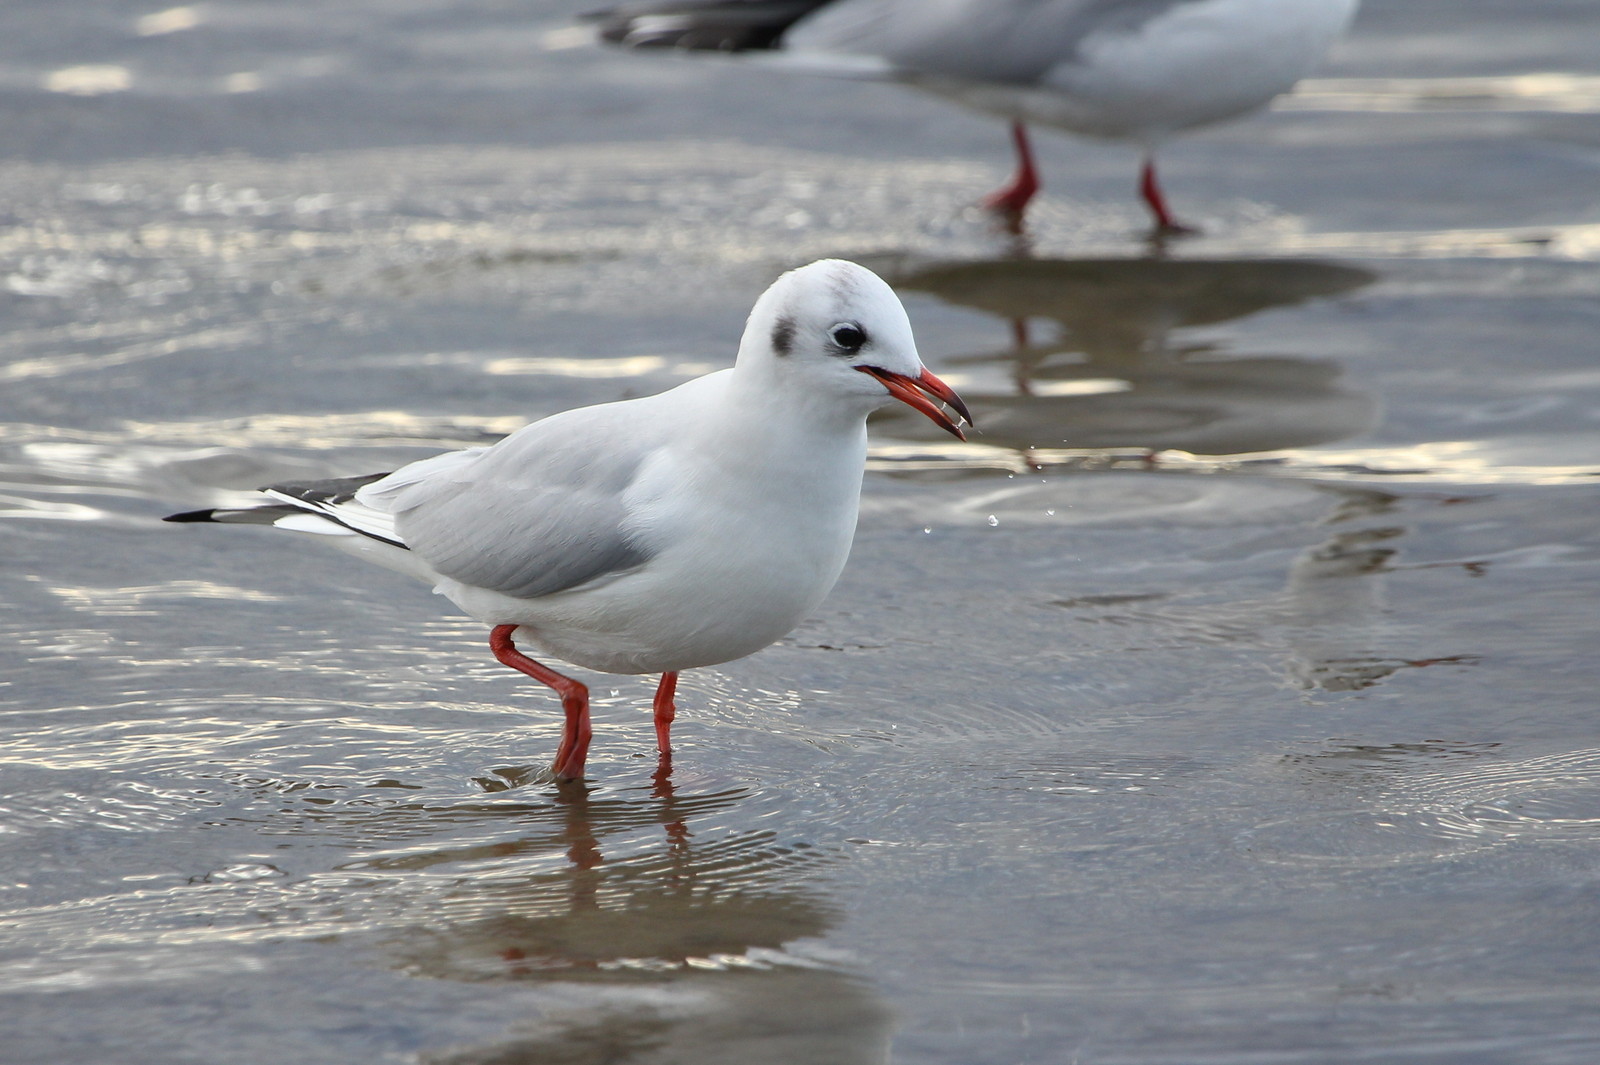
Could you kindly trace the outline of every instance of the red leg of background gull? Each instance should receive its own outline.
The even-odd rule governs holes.
[[[546,667],[522,654],[514,645],[512,639],[516,626],[507,624],[494,627],[490,636],[490,646],[498,661],[531,677],[552,688],[560,695],[565,715],[564,733],[551,769],[558,780],[569,780],[582,778],[592,732],[588,704],[588,690],[582,683]]]
[[[1170,210],[1157,178],[1153,156],[1146,156],[1142,167],[1140,182],[1140,194],[1155,218],[1157,233],[1172,235],[1198,232],[1194,228],[1178,222]]]
[[[663,673],[654,698],[654,719],[658,742],[658,752],[662,754],[670,754],[670,727],[675,717],[675,705],[674,700],[678,671]]]
[[[1021,234],[1023,217],[1027,206],[1041,186],[1025,125],[1020,120],[1012,123],[1012,136],[1016,148],[1018,161],[1017,170],[1010,183],[985,198],[982,205],[1000,215],[1009,231],[1016,234]]]

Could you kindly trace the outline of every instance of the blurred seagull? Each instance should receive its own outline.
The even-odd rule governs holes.
[[[591,733],[586,686],[524,655],[512,639],[583,668],[616,673],[663,673],[653,702],[659,750],[667,753],[678,671],[742,658],[781,638],[821,603],[845,565],[854,534],[867,445],[866,416],[894,398],[909,404],[960,439],[960,425],[941,403],[972,424],[959,395],[922,365],[904,309],[888,284],[858,264],[826,259],[783,275],[759,298],[749,317],[734,365],[653,396],[569,410],[528,425],[494,445],[440,454],[379,475],[267,487],[262,503],[171,515],[169,521],[267,524],[330,537],[334,544],[423,580],[492,629],[489,642],[498,661],[554,688],[562,697],[566,725],[552,769],[557,780],[582,777]]]
[[[777,52],[774,62],[810,73],[900,82],[1011,120],[1018,167],[1011,181],[982,202],[1018,233],[1026,207],[1041,185],[1025,123],[1039,123],[1083,135],[1134,142],[1144,151],[1139,189],[1160,234],[1189,232],[1172,214],[1156,176],[1154,152],[1169,135],[1256,111],[1306,75],[1347,27],[1359,0],[647,0],[593,13],[603,40],[628,48]]]

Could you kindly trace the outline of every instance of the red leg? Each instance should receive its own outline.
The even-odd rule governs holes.
[[[674,700],[678,671],[663,673],[654,698],[654,718],[658,742],[658,753],[669,754],[671,750],[670,739],[670,727],[676,715]]]
[[[1031,340],[1028,317],[1013,317],[1010,321],[1014,349],[1019,352],[1023,352],[1031,346]]]
[[[1025,125],[1018,120],[1012,123],[1012,135],[1017,153],[1018,167],[1010,183],[985,198],[982,202],[983,206],[1001,216],[1008,230],[1016,235],[1022,233],[1022,221],[1027,206],[1041,186]]]
[[[490,636],[490,646],[498,661],[531,677],[552,688],[560,695],[565,715],[564,733],[551,769],[558,780],[580,779],[583,775],[587,753],[592,733],[588,703],[588,690],[581,682],[565,676],[529,658],[516,649],[511,638],[517,626],[508,624],[494,627]]]
[[[1155,218],[1157,235],[1174,235],[1194,233],[1199,231],[1178,221],[1170,210],[1157,178],[1153,156],[1147,156],[1143,164],[1140,181],[1140,192],[1141,196]]]

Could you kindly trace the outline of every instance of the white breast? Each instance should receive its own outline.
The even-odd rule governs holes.
[[[729,447],[715,439],[687,440],[654,456],[627,495],[645,540],[659,549],[643,567],[587,586],[534,599],[520,599],[446,580],[437,589],[486,623],[523,625],[517,636],[552,655],[587,668],[616,673],[650,673],[716,664],[749,655],[785,635],[821,603],[843,570],[853,538],[866,445],[865,425],[846,437],[826,434],[803,440],[765,439],[763,448]]]

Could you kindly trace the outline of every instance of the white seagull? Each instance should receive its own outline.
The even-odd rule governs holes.
[[[896,81],[1011,120],[1018,161],[1014,179],[983,201],[1019,233],[1024,210],[1040,185],[1025,123],[1039,123],[1082,135],[1134,142],[1145,152],[1139,188],[1160,233],[1186,232],[1168,206],[1155,174],[1154,151],[1171,134],[1237,117],[1262,107],[1308,74],[1348,25],[1360,0],[644,0],[595,13],[601,39],[629,48],[782,52],[779,62],[812,73]]]
[[[654,702],[658,749],[668,753],[678,671],[742,658],[781,638],[822,603],[845,564],[854,535],[867,446],[866,416],[894,398],[909,404],[958,437],[962,428],[941,402],[972,424],[959,395],[922,365],[904,308],[890,287],[868,269],[846,261],[822,260],[783,275],[755,302],[733,365],[652,396],[568,410],[531,424],[493,445],[445,453],[378,475],[267,487],[261,504],[174,514],[167,521],[267,524],[330,537],[334,544],[424,581],[491,629],[489,643],[498,661],[554,688],[562,698],[566,723],[552,769],[558,781],[582,777],[591,734],[586,686],[524,655],[512,639],[578,666],[607,673],[662,673]]]

